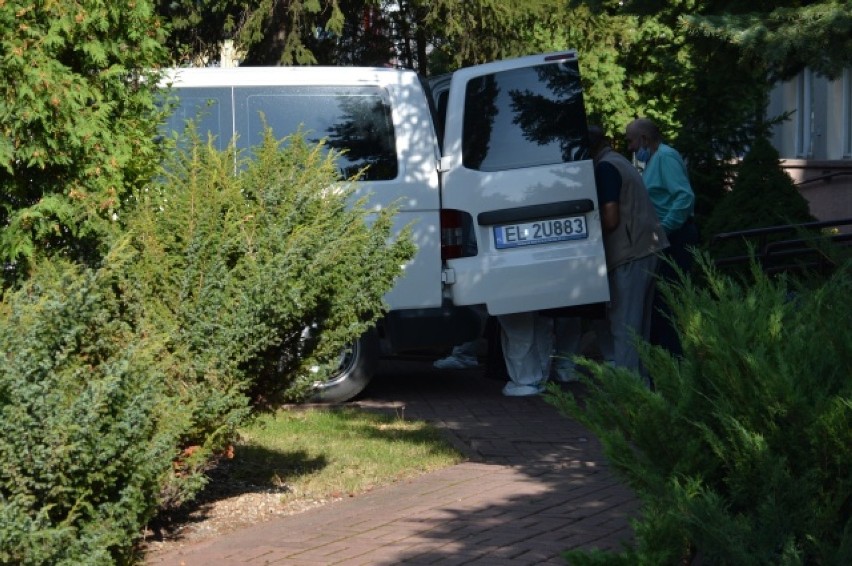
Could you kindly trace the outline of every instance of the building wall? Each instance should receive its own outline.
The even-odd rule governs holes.
[[[820,220],[834,220],[846,218],[852,218],[852,160],[824,160],[782,159],[782,166],[798,185],[800,191],[810,203],[811,214]]]
[[[778,84],[771,94],[767,115],[771,117],[789,113],[790,117],[774,129],[772,143],[779,151],[783,167],[794,180],[810,204],[812,214],[820,220],[834,220],[852,217],[852,67],[835,80],[828,80],[807,69],[792,80]]]

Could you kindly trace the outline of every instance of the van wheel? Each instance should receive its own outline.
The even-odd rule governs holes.
[[[379,340],[374,328],[365,333],[357,340],[345,348],[339,355],[339,362],[338,369],[324,381],[315,382],[313,391],[309,398],[310,402],[321,403],[340,403],[350,400],[362,391],[367,385],[375,372],[379,354]]]

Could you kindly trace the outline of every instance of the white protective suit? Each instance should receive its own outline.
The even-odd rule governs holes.
[[[510,380],[503,389],[503,393],[508,396],[519,396],[534,395],[541,392],[549,375],[553,345],[553,319],[533,312],[527,312],[497,316],[501,327],[501,340],[506,367]]]

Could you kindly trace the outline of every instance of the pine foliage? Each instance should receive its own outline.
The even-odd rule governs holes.
[[[123,199],[134,186],[138,187],[156,167],[158,157],[154,145],[157,121],[153,90],[156,86],[156,70],[165,59],[162,29],[149,0],[120,3],[98,0],[82,0],[75,2],[0,2],[0,185],[0,259],[24,274],[28,260],[40,253],[59,253],[95,264],[106,248],[105,239],[121,223]]]
[[[429,8],[423,23],[431,36],[435,37],[435,53],[431,56],[450,61],[449,70],[457,68],[532,53],[530,42],[530,32],[546,21],[551,25],[557,23],[553,16],[565,10],[566,4],[557,0],[531,0],[524,2],[507,2],[500,0],[479,0],[464,2],[457,2],[453,0],[438,0],[431,2],[419,2]]]
[[[202,66],[218,60],[222,41],[232,40],[248,65],[272,65],[315,64],[318,60],[306,45],[317,33],[326,33],[338,38],[343,31],[343,15],[339,5],[342,0],[157,0],[157,12],[171,24],[167,44],[179,65],[190,64]],[[358,6],[363,12],[365,2],[359,2]]]
[[[821,0],[808,2],[775,2],[762,11],[757,11],[752,3],[747,3],[744,13],[728,12],[704,16],[693,15],[683,18],[692,32],[727,42],[738,47],[746,64],[755,60],[761,60],[766,65],[774,79],[788,79],[806,67],[810,68],[828,77],[838,77],[852,62],[852,0]]]
[[[682,286],[667,287],[685,354],[679,362],[663,350],[644,346],[642,357],[657,387],[648,391],[634,374],[590,363],[594,375],[582,403],[553,387],[550,398],[561,410],[585,423],[601,438],[610,461],[636,491],[644,505],[635,523],[636,545],[615,557],[607,553],[569,552],[571,564],[674,564],[695,559],[708,564],[847,564],[852,562],[852,386],[847,362],[852,357],[852,338],[847,322],[852,285],[849,263],[817,289],[792,293],[784,279],[770,279],[754,267],[753,284],[747,287],[715,272],[708,257],[699,258],[707,285],[699,288],[687,279]]]

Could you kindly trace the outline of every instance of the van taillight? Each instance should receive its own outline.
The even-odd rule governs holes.
[[[464,236],[462,227],[464,221],[464,217],[462,212],[455,210],[446,210],[441,210],[440,216],[441,230],[441,254],[442,260],[458,258],[463,256],[463,240]]]

